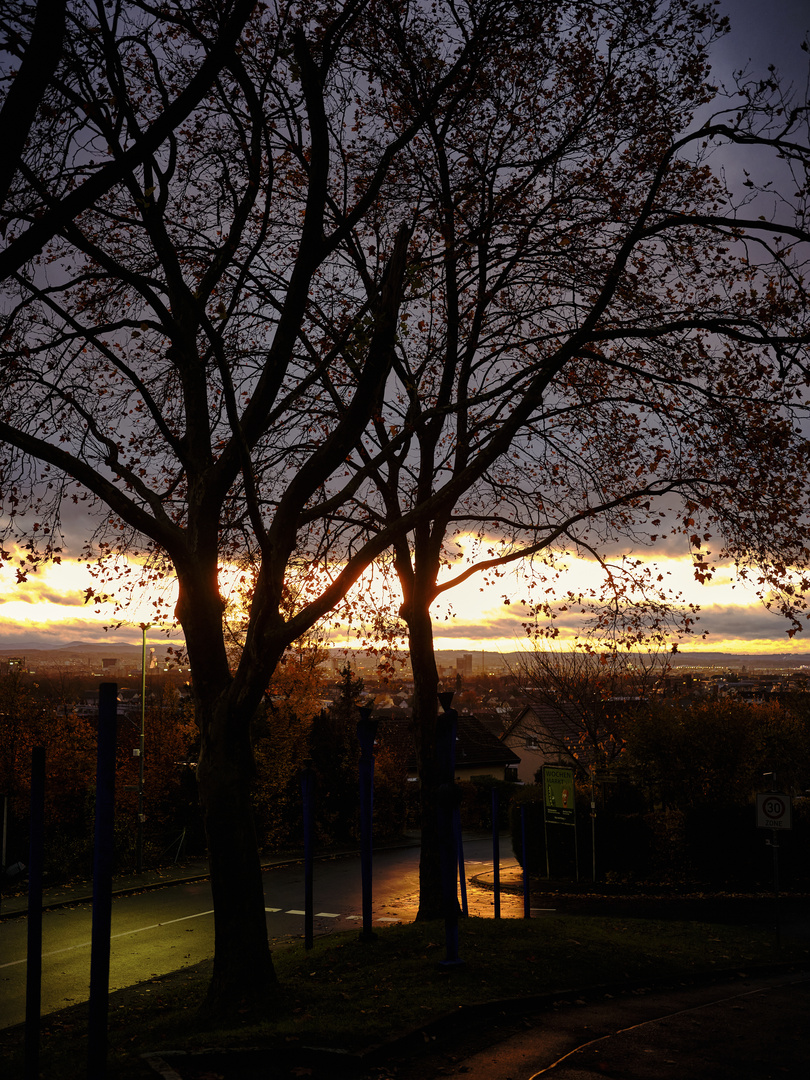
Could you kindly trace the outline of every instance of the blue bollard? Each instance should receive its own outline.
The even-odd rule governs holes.
[[[377,938],[372,929],[373,830],[374,743],[379,722],[371,719],[371,707],[360,707],[361,718],[358,722],[357,732],[361,750],[359,767],[361,845],[361,871],[363,928],[360,936],[362,941],[369,942]]]
[[[497,789],[493,787],[492,792],[492,827],[493,861],[494,914],[495,919],[501,918],[499,847],[499,798]]]
[[[454,829],[457,846],[458,856],[458,866],[459,884],[461,899],[461,908],[463,917],[467,917],[469,913],[468,904],[463,841],[461,831],[460,810],[457,806],[454,811]]]
[[[26,1080],[38,1080],[40,1074],[39,1065],[41,1001],[43,871],[44,832],[45,760],[45,747],[33,747],[31,765],[29,856],[28,879],[28,914],[24,1070]]]
[[[305,949],[310,950],[313,945],[314,912],[313,901],[313,806],[314,773],[309,758],[305,763],[301,781],[302,785],[304,840],[304,873]]]
[[[447,692],[438,695],[445,714],[437,719],[436,739],[437,773],[439,781],[438,795],[439,832],[442,884],[445,918],[446,959],[439,962],[441,967],[446,968],[463,964],[458,955],[458,924],[459,912],[457,892],[457,873],[459,849],[455,826],[455,813],[457,793],[455,786],[455,749],[458,714],[451,707],[452,693]]]
[[[88,1036],[88,1080],[102,1080],[106,1075],[111,919],[114,842],[115,775],[117,731],[117,683],[102,683],[99,688],[99,705],[94,850],[90,985]]]
[[[530,883],[528,863],[528,842],[526,816],[526,806],[521,806],[522,859],[523,863],[522,872],[524,904],[524,918],[528,919],[531,918],[530,904]]]

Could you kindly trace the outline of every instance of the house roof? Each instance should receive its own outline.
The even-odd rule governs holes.
[[[568,715],[550,705],[539,702],[521,709],[513,720],[504,738],[531,736],[545,754],[561,754],[586,764],[591,754],[591,748],[582,738],[583,725],[579,723],[575,715]]]
[[[463,714],[458,717],[456,748],[456,768],[465,768],[487,766],[502,767],[520,764],[520,757],[495,734],[487,729],[474,715]],[[378,733],[379,742],[407,746],[409,768],[416,769],[417,762],[412,722],[385,715],[380,718]]]
[[[487,765],[516,765],[520,763],[519,756],[486,727],[473,715],[460,715],[458,719],[456,750],[456,767],[463,767]]]
[[[567,704],[565,712],[549,703],[538,701],[520,710],[511,721],[503,738],[510,740],[531,738],[545,755],[563,755],[583,766],[602,765],[618,756],[623,746],[622,740],[611,735],[611,728],[593,717],[589,718],[575,703]],[[599,743],[599,748],[592,742],[595,737]],[[631,703],[629,698],[624,704]]]

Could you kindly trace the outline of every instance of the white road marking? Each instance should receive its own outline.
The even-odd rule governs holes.
[[[153,929],[196,918],[214,914],[212,910],[161,922],[111,935],[111,940],[128,936]],[[85,941],[60,949],[42,953],[43,958],[57,955],[91,946],[91,941]],[[26,963],[27,958],[0,965],[0,969]]]

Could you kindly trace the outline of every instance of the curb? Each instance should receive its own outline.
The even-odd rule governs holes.
[[[205,881],[210,878],[210,872],[201,870],[184,876],[140,882],[112,889],[112,897],[124,897],[171,887]],[[91,904],[93,899],[92,888],[89,883],[84,883],[82,887],[86,891],[67,897],[45,901],[40,910],[44,912],[81,904]],[[299,864],[303,862],[304,858],[303,854],[261,862],[261,872],[264,873],[275,868]],[[346,849],[338,851],[322,853],[314,856],[315,860],[319,862],[335,859],[348,858],[359,855],[359,850]],[[26,897],[26,905],[10,909],[0,908],[0,921],[28,915],[29,911]],[[400,842],[375,848],[375,852],[404,849],[420,846],[418,840]],[[6,897],[11,901],[26,894],[17,894],[17,897]]]

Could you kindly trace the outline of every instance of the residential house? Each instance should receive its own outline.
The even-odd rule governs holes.
[[[463,714],[458,717],[456,744],[455,780],[466,781],[478,777],[492,777],[499,780],[516,780],[520,761],[518,754],[474,716]],[[404,745],[407,749],[407,764],[409,779],[418,779],[418,767],[411,721],[396,718],[389,713],[381,717],[378,732],[378,741]]]
[[[519,756],[518,779],[525,784],[534,783],[538,772],[545,764],[588,769],[593,765],[606,766],[621,753],[623,742],[608,735],[614,725],[587,716],[575,703],[566,703],[564,707],[538,700],[518,710],[502,727],[501,740]],[[627,709],[629,702],[604,702],[604,707]],[[589,734],[597,739],[598,747]]]

